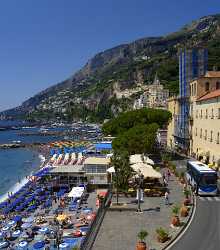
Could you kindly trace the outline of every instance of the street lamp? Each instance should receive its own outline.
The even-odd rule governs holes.
[[[140,170],[139,170],[136,177],[137,188],[137,192],[138,204],[137,213],[142,213],[140,202],[141,203],[140,199],[141,197],[141,188],[143,187],[143,183],[144,177]]]

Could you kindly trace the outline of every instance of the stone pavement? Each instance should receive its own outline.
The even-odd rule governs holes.
[[[155,230],[160,226],[167,229],[170,233],[174,233],[179,229],[174,229],[170,227],[172,214],[171,210],[172,206],[165,205],[164,197],[144,197],[144,203],[140,204],[144,214],[136,214],[135,211],[116,211],[108,210],[103,221],[93,246],[93,250],[135,250],[135,246],[137,241],[137,233],[142,229],[146,230],[149,234],[146,240],[148,249],[153,249],[158,250],[163,248],[165,243],[161,243],[157,242],[156,238],[156,234]],[[172,174],[171,180],[169,181],[170,197],[170,203],[180,205],[184,198],[183,192],[183,188]],[[120,197],[118,202],[130,202],[131,198]],[[138,206],[136,205],[128,205],[134,207],[134,210]]]

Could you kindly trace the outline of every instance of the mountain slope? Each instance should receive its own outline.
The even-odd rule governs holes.
[[[156,71],[160,79],[163,84],[170,89],[171,93],[177,93],[178,89],[178,62],[177,58],[178,48],[185,46],[187,47],[196,46],[206,46],[209,50],[209,66],[220,66],[219,58],[220,54],[220,14],[204,17],[185,26],[177,32],[172,33],[166,36],[145,38],[137,40],[129,44],[124,44],[108,50],[99,53],[89,60],[84,67],[72,76],[64,81],[53,86],[39,93],[26,101],[20,107],[3,112],[6,116],[25,116],[29,119],[50,119],[55,118],[70,119],[77,118],[97,120],[102,120],[114,116],[119,112],[130,108],[134,99],[141,93],[136,86],[147,84],[152,81]]]

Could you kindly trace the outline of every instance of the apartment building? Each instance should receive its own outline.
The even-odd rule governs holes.
[[[191,92],[190,97],[190,154],[198,158],[204,158],[207,162],[216,163],[220,160],[220,95],[220,71],[208,71],[204,76],[199,78],[195,80],[190,83],[190,88]]]

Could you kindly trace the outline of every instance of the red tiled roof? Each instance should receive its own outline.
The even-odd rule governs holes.
[[[218,90],[215,90],[207,94],[206,94],[203,96],[197,99],[197,101],[200,101],[209,99],[213,98],[218,97],[220,96],[220,89],[216,89]]]

